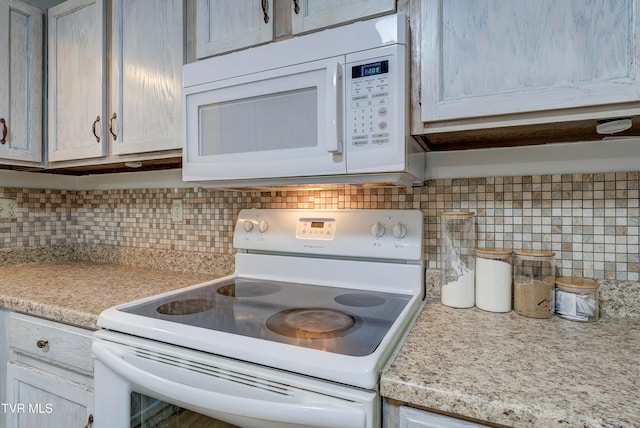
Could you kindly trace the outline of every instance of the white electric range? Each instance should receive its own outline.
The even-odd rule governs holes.
[[[419,210],[294,210],[250,209],[241,211],[235,226],[236,269],[233,275],[111,308],[101,314],[97,324],[104,329],[94,336],[96,426],[122,427],[155,426],[178,419],[181,428],[189,418],[199,421],[194,426],[264,426],[375,427],[380,425],[380,399],[378,393],[379,373],[411,323],[424,298],[424,264],[422,258],[423,215]]]

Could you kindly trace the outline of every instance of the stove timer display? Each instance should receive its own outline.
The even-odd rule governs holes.
[[[326,240],[333,240],[335,237],[335,226],[336,220],[331,218],[325,218],[321,219],[317,218],[299,218],[296,229],[296,238],[301,239]]]

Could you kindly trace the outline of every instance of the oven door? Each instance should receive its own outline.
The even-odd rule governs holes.
[[[375,392],[352,388],[199,352],[107,331],[95,332],[93,347],[95,362],[95,428],[172,427],[196,427],[200,428],[233,426],[248,427],[348,427],[370,428],[379,425],[379,399]]]
[[[341,56],[312,62],[253,73],[213,82],[184,87],[185,102],[186,146],[184,151],[183,176],[186,181],[240,180],[340,174],[346,173],[346,164],[343,154],[343,96],[345,83],[342,74],[346,57]]]

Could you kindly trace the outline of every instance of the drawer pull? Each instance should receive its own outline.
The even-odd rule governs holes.
[[[39,340],[36,342],[36,346],[44,352],[48,352],[49,348],[49,345],[47,340]]]

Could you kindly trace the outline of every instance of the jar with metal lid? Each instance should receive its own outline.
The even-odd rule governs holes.
[[[475,303],[477,307],[483,310],[493,312],[509,312],[512,308],[512,250],[484,248],[476,248],[475,252],[476,256],[475,267]]]
[[[551,318],[555,308],[555,264],[554,259],[555,253],[544,251],[530,251],[516,250],[513,267],[514,301],[514,309],[518,314],[534,318]]]
[[[556,286],[555,307],[556,312],[563,318],[577,321],[588,322],[594,322],[598,320],[599,316],[599,283],[590,279],[571,277],[558,277],[555,282]]]
[[[475,276],[474,271],[475,259],[474,255],[475,243],[475,225],[473,212],[441,212],[440,216],[441,220],[441,261],[441,302],[445,305],[460,308],[466,308],[473,307],[475,303]]]

